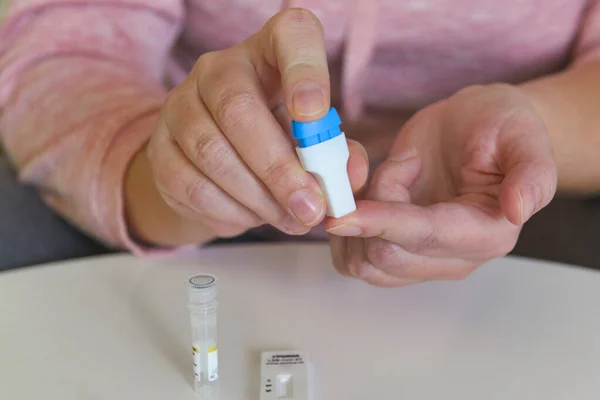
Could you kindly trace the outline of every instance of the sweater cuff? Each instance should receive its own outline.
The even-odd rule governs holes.
[[[137,256],[160,255],[174,253],[182,248],[161,248],[140,241],[133,236],[127,222],[125,207],[124,188],[125,176],[129,166],[134,157],[148,142],[155,128],[159,114],[159,110],[152,110],[140,116],[122,129],[115,137],[107,152],[100,169],[99,182],[96,195],[92,201],[96,203],[97,216],[100,220],[99,224],[103,230],[103,236],[108,238],[119,247],[126,249]]]

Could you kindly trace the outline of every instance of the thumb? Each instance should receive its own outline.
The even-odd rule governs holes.
[[[506,175],[501,186],[499,198],[503,213],[510,222],[516,225],[523,224],[552,200],[556,192],[557,184],[557,170],[550,141],[547,135],[545,127],[539,125],[536,129],[530,130],[526,127],[520,126],[520,136],[507,139],[508,143],[501,147],[501,153],[505,158],[501,166]]]
[[[259,79],[263,80],[263,87],[272,89],[274,85],[281,85],[285,104],[291,118],[296,121],[309,122],[324,117],[330,108],[330,83],[323,29],[320,20],[311,12],[304,9],[287,9],[271,18],[259,32],[248,40],[246,44],[250,49],[251,57],[258,73]],[[280,77],[280,82],[273,82],[269,81],[273,76]]]
[[[415,148],[410,148],[389,157],[378,167],[373,176],[367,196],[368,199],[372,200],[388,202],[411,202],[410,190],[413,185],[420,175],[422,164],[420,156],[418,152]]]

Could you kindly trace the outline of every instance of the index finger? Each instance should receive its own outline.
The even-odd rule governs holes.
[[[309,122],[324,117],[330,108],[330,77],[328,67],[323,28],[318,18],[309,10],[297,8],[298,9],[288,9],[276,15],[267,22],[261,31],[249,39],[246,44],[250,50],[252,60],[264,88],[272,87],[271,76],[279,76],[285,104],[289,114],[296,121]]]
[[[303,226],[310,227],[316,225],[322,220],[326,210],[324,196],[315,178],[303,169],[290,140],[276,120],[269,108],[254,71],[247,60],[234,55],[214,62],[220,63],[208,72],[201,73],[198,83],[199,92],[215,122],[248,168],[262,183],[287,213],[295,217]],[[283,221],[267,221],[276,225]]]
[[[326,228],[331,234],[343,236],[378,237],[396,244],[414,254],[437,257],[449,257],[471,259],[484,259],[505,256],[514,246],[519,228],[508,222],[500,213],[487,212],[473,205],[449,202],[423,207],[408,203],[392,202],[360,201],[356,212],[339,219],[327,221]]]
[[[241,46],[237,46],[213,57],[205,58],[205,63],[199,66],[199,76],[198,85],[201,96],[218,125],[250,170],[261,180],[281,206],[304,226],[311,227],[321,222],[326,210],[324,196],[315,178],[302,168],[289,137],[279,125],[271,110],[272,103],[280,94],[282,87],[287,107],[297,111],[289,114],[295,119],[315,119],[325,115],[329,106],[329,80],[322,28],[313,14],[305,10],[288,10],[272,18],[261,31],[249,39]]]

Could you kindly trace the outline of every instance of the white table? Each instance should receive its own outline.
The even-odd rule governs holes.
[[[259,389],[258,370],[260,351],[275,349],[307,350],[312,356],[316,400],[458,399],[462,400],[517,399],[598,399],[600,395],[600,274],[576,268],[509,258],[486,265],[466,281],[430,283],[402,289],[380,289],[337,275],[330,266],[328,248],[324,245],[275,245],[267,246],[216,248],[162,260],[138,260],[126,255],[76,261],[0,274],[0,399],[89,400],[121,399],[134,400],[195,399],[191,383],[189,320],[185,292],[186,278],[199,273],[217,274],[221,292],[219,346],[222,400],[256,400]]]

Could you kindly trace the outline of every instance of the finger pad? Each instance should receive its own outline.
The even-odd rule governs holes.
[[[369,172],[369,162],[366,153],[359,143],[352,141],[348,141],[350,154],[347,164],[347,170],[353,192],[359,191],[365,184],[367,180]]]

